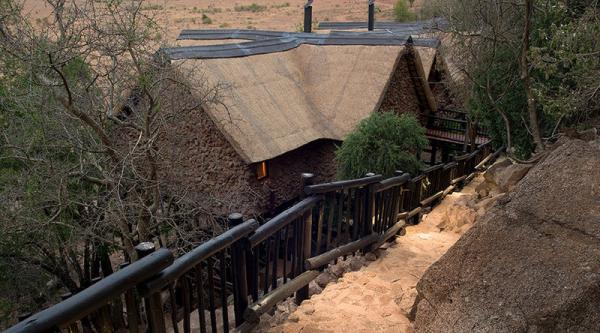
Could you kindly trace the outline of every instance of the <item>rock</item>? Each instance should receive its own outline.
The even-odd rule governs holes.
[[[411,311],[415,332],[596,332],[600,321],[600,254],[600,167],[600,146],[574,139],[557,148],[531,169],[511,193],[501,197],[493,207],[439,260],[428,269],[417,285],[418,294]]]
[[[364,258],[368,261],[376,261],[377,259],[377,258],[376,254],[372,252],[369,252],[365,254]]]
[[[289,321],[294,322],[299,322],[300,318],[299,317],[296,313],[292,313],[294,314],[291,314],[288,318]]]
[[[506,194],[500,194],[495,196],[488,198],[482,200],[475,205],[475,207],[479,212],[479,209],[483,209],[485,211],[489,210],[499,199],[505,195]]]
[[[312,281],[309,284],[309,294],[310,296],[320,294],[322,291],[323,290],[316,282]]]
[[[301,312],[307,315],[312,315],[315,311],[315,309],[313,305],[312,304],[308,304],[306,305],[302,305],[300,308]]]
[[[361,256],[352,256],[349,261],[349,266],[351,271],[356,271],[363,267],[366,263],[365,258]]]
[[[335,265],[330,266],[329,270],[332,275],[336,278],[338,278],[342,277],[345,272],[343,264],[339,262]]]
[[[518,164],[512,164],[501,171],[498,176],[496,184],[497,184],[499,188],[505,192],[511,190],[527,173],[530,169],[532,165]]]
[[[331,275],[331,274],[327,272],[324,272],[317,276],[317,277],[314,281],[319,287],[323,288],[329,283],[336,278]]]
[[[578,132],[578,138],[584,141],[592,141],[597,139],[598,137],[598,131],[596,128],[592,128],[590,129]]]
[[[285,312],[289,309],[285,306],[285,303],[280,303],[279,305],[278,303],[276,307],[277,311],[281,312]]]
[[[504,169],[512,164],[510,160],[503,158],[504,159],[499,159],[483,173],[483,176],[486,181],[493,184],[497,184],[498,174],[499,176],[500,172],[504,170]]]

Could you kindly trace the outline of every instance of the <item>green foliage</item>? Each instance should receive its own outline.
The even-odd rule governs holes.
[[[212,24],[212,19],[205,14],[202,14],[202,23],[205,24]]]
[[[485,68],[480,68],[474,72],[474,89],[469,104],[470,112],[472,117],[489,128],[497,148],[506,142],[507,137],[504,120],[496,110],[502,110],[508,116],[511,126],[511,133],[512,145],[517,156],[524,158],[528,157],[534,149],[530,136],[521,118],[527,115],[523,112],[526,108],[526,99],[521,80],[516,80],[515,75],[518,75],[519,66],[514,50],[505,48],[496,50],[494,61],[490,61],[490,65]],[[493,87],[487,90],[487,81],[494,82]]]
[[[533,16],[529,55],[532,85],[540,128],[543,137],[552,137],[559,125],[566,126],[578,126],[590,118],[600,115],[600,45],[597,40],[600,33],[600,10],[591,7],[582,13],[573,12],[557,0],[538,2]],[[479,61],[470,74],[474,82],[469,106],[472,116],[490,127],[496,145],[506,143],[507,135],[504,121],[499,111],[504,112],[509,120],[513,150],[516,156],[522,158],[528,158],[535,148],[532,137],[528,130],[529,122],[526,97],[520,74],[520,44],[498,43],[488,50],[481,47],[477,50]],[[514,36],[519,41],[519,31]]]
[[[600,10],[589,9],[580,15],[560,6],[550,6],[537,16],[535,33],[532,38],[535,44],[531,48],[530,55],[532,62],[534,82],[534,92],[541,112],[554,119],[561,119],[567,125],[583,122],[588,118],[600,114],[600,58],[600,45],[598,37],[600,33]]]
[[[147,10],[151,11],[162,10],[165,8],[162,5],[158,4],[149,4],[141,7],[141,10]]]
[[[266,10],[267,8],[267,6],[263,5],[255,4],[257,3],[253,3],[250,5],[243,5],[235,6],[234,9],[235,11],[240,12],[246,11],[253,12],[261,12]]]
[[[425,135],[425,131],[413,115],[403,115],[399,116],[390,112],[385,113],[376,113],[361,122],[354,131],[350,134],[336,152],[336,160],[338,164],[338,178],[343,179],[348,179],[364,177],[366,173],[371,172],[391,177],[397,169],[414,174],[419,174],[422,164],[415,156],[428,144]]]
[[[406,0],[397,0],[393,8],[395,20],[399,22],[405,22],[412,21],[415,19],[413,14],[410,10]]]
[[[284,2],[286,3],[277,4],[270,6],[273,8],[279,9],[284,8],[286,8],[290,6],[290,3],[288,2]]]

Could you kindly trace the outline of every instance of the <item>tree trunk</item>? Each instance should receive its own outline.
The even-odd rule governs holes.
[[[545,147],[542,140],[539,126],[539,122],[535,102],[535,98],[532,91],[531,84],[531,79],[529,69],[528,53],[529,51],[531,27],[531,23],[533,11],[533,0],[526,0],[525,3],[526,7],[525,26],[523,37],[523,45],[521,57],[521,78],[522,78],[527,100],[527,107],[529,118],[531,134],[536,145],[536,151],[543,151]]]

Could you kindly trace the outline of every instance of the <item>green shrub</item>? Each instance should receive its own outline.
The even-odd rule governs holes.
[[[252,5],[245,5],[235,6],[234,9],[235,11],[240,12],[244,11],[255,12],[261,12],[267,9],[267,6],[261,5],[254,3],[250,4]]]
[[[202,14],[202,23],[205,24],[212,24],[212,19],[205,14]]]
[[[397,169],[413,174],[419,174],[423,164],[415,157],[428,143],[425,135],[425,131],[413,115],[398,115],[388,112],[385,113],[376,113],[361,122],[354,131],[346,139],[336,152],[336,159],[338,166],[338,178],[343,179],[362,178],[366,173],[371,172],[391,177]]]
[[[141,10],[145,11],[147,10],[151,11],[162,10],[165,8],[162,5],[158,4],[150,4],[141,7]]]
[[[409,6],[407,5],[406,0],[397,0],[393,7],[395,20],[399,22],[404,22],[413,21],[414,19],[414,14],[409,10]]]

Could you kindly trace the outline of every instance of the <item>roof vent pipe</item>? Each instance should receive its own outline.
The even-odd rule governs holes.
[[[312,31],[312,6],[313,0],[308,0],[304,7],[304,32],[307,33],[311,33]]]
[[[372,31],[374,30],[375,18],[375,9],[374,0],[369,0],[368,5],[368,31]]]

